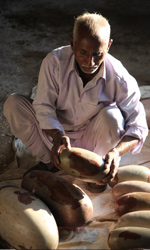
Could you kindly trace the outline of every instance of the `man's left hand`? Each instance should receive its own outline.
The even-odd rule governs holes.
[[[119,159],[119,155],[114,151],[109,151],[105,157],[105,167],[106,169],[110,169],[109,174],[108,172],[107,178],[106,176],[103,180],[103,183],[109,183],[115,176],[117,172],[119,161],[118,163]]]

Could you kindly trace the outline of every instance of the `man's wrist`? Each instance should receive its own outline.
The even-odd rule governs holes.
[[[62,131],[60,130],[58,130],[54,132],[52,137],[53,139],[53,143],[55,139],[56,139],[57,135],[63,136],[64,135]]]
[[[111,151],[115,152],[118,158],[120,155],[119,156],[119,152],[116,148],[112,148],[114,149],[111,149]]]

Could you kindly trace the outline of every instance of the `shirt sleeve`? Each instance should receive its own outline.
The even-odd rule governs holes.
[[[118,78],[116,97],[116,103],[117,105],[120,109],[121,110],[125,120],[125,132],[124,136],[132,136],[139,139],[140,140],[138,144],[130,151],[133,153],[139,153],[148,134],[148,130],[146,118],[146,114],[142,103],[140,101],[140,91],[138,85],[136,81],[131,75],[127,74],[126,75],[126,79],[120,78],[121,79]]]
[[[49,54],[43,61],[40,69],[38,83],[38,87],[35,99],[33,103],[33,107],[36,113],[36,117],[38,121],[41,128],[42,129],[58,129],[64,132],[65,133],[63,128],[59,122],[57,118],[56,109],[56,105],[59,92],[59,62],[55,56]]]

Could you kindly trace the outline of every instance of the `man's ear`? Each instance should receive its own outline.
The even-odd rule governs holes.
[[[74,51],[73,38],[74,37],[70,36],[69,39],[72,51],[73,50]]]
[[[110,39],[108,46],[108,50],[107,48],[108,52],[113,42],[113,39]]]

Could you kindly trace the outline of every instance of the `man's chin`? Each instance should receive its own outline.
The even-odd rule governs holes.
[[[94,68],[90,68],[80,67],[80,69],[81,69],[83,73],[88,74],[94,74],[98,69],[98,67]]]

